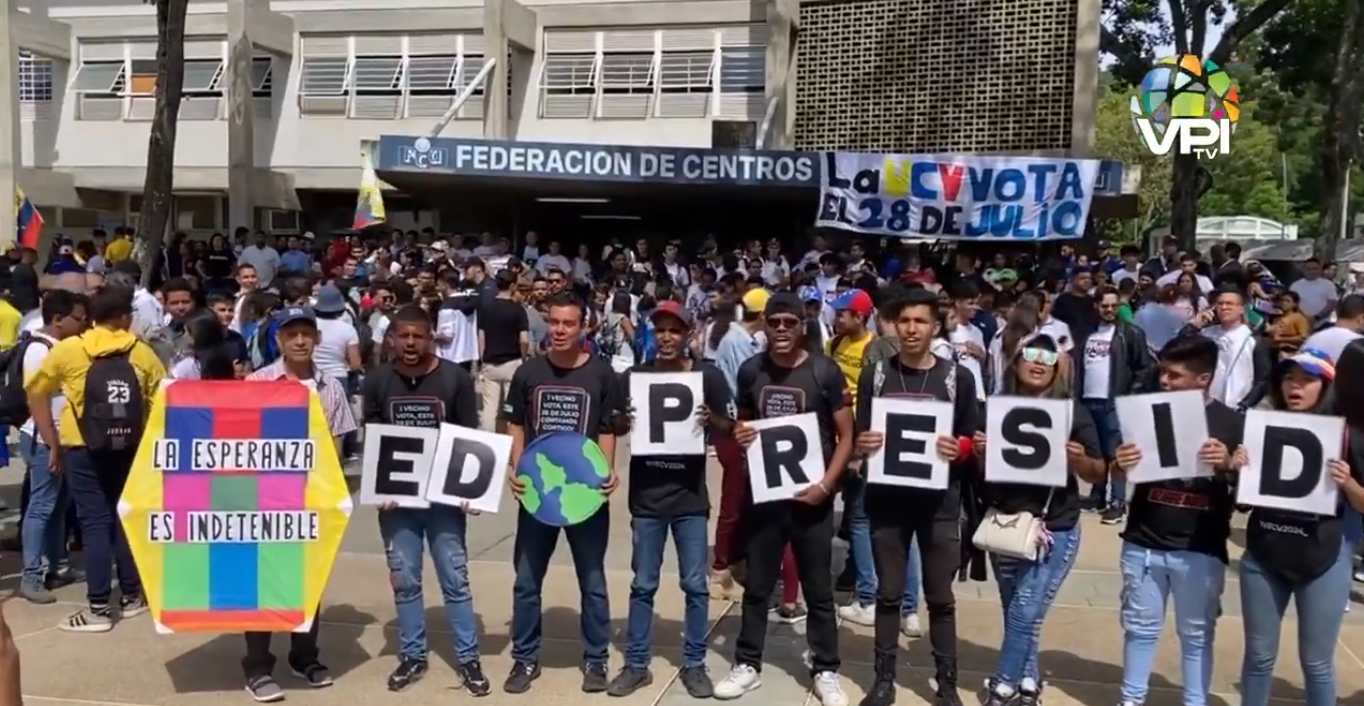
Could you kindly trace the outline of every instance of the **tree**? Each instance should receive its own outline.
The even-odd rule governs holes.
[[[1292,0],[1259,0],[1255,4],[1241,7],[1224,0],[1165,0],[1169,21],[1160,14],[1157,0],[1105,0],[1105,26],[1101,27],[1100,50],[1113,58],[1124,80],[1135,84],[1149,67],[1156,50],[1167,37],[1172,43],[1177,54],[1193,54],[1202,56],[1222,66],[1228,65],[1239,45],[1285,9]],[[1194,245],[1199,198],[1212,187],[1212,174],[1192,155],[1174,155],[1171,188],[1171,232],[1179,238],[1183,249],[1192,249]],[[1223,26],[1222,37],[1211,50],[1206,47],[1209,27]],[[1227,25],[1226,20],[1233,9],[1237,17]]]
[[[173,174],[178,115],[182,100],[184,72],[184,49],[188,0],[146,0],[155,3],[157,23],[157,43],[154,117],[151,124],[141,213],[138,227],[143,286],[148,286],[152,278],[155,260],[162,246],[173,209]]]

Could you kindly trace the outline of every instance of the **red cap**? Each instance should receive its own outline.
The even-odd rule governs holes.
[[[664,315],[676,317],[686,325],[691,327],[692,321],[692,316],[688,310],[674,300],[669,299],[659,303],[656,307],[650,314],[650,320],[655,320],[659,317]]]
[[[852,289],[837,298],[833,303],[834,311],[850,311],[857,314],[868,315],[873,311],[873,304],[871,298],[863,289]]]

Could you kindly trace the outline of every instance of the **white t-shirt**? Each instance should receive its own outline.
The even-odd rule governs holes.
[[[551,269],[557,269],[567,276],[571,273],[572,266],[569,260],[563,255],[546,254],[535,259],[535,269],[542,275],[547,275]]]
[[[985,388],[981,362],[967,352],[965,344],[971,343],[983,350],[985,349],[985,341],[982,333],[975,325],[959,325],[949,334],[953,349],[953,358],[967,370],[973,374],[976,382],[977,396],[980,401],[985,401]]]
[[[178,360],[172,367],[169,373],[170,378],[176,380],[192,380],[200,378],[200,367],[197,360],[191,356]]]
[[[1325,313],[1329,303],[1338,298],[1338,290],[1333,282],[1324,278],[1318,278],[1314,280],[1306,279],[1300,279],[1292,283],[1289,289],[1300,297],[1300,310],[1310,319],[1314,319]]]
[[[1338,362],[1343,351],[1351,342],[1364,337],[1357,333],[1341,326],[1332,326],[1309,336],[1302,345],[1301,349],[1316,349],[1329,356],[1333,363]]]
[[[52,346],[35,341],[27,346],[22,363],[21,371],[26,379],[32,372],[37,370],[50,351]],[[65,396],[59,393],[52,397],[51,408],[55,427],[59,426],[62,410],[66,402]],[[37,434],[32,416],[21,426],[20,431],[36,438]],[[41,339],[55,346],[57,341],[35,329],[31,335],[36,339]],[[39,320],[41,329],[41,317]]]
[[[1083,399],[1108,399],[1111,395],[1111,345],[1115,330],[1115,325],[1109,324],[1100,326],[1085,342],[1083,361],[1084,369],[1084,383],[1082,393]]]
[[[313,352],[313,362],[319,376],[332,379],[345,379],[350,369],[347,359],[347,350],[350,345],[359,345],[359,339],[355,327],[340,319],[324,319],[318,318],[317,322],[319,333],[319,340]]]
[[[1156,282],[1157,287],[1163,287],[1176,284],[1179,278],[1184,273],[1180,270],[1175,270],[1162,275]],[[1200,274],[1195,274],[1195,280],[1200,291],[1206,293],[1213,291],[1213,284],[1209,278]]]
[[[1071,351],[1074,345],[1074,340],[1068,325],[1064,322],[1049,316],[1039,327],[1037,333],[1051,337],[1056,343],[1061,352],[1067,353]]]
[[[439,346],[437,352],[438,356],[456,363],[462,363],[475,360],[478,356],[478,342],[477,313],[466,314],[459,310],[442,306],[437,315],[437,335],[443,338],[449,338],[449,343]]]

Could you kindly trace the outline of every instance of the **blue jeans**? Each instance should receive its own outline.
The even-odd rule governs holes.
[[[28,467],[30,491],[28,503],[22,519],[23,580],[41,586],[44,578],[44,558],[47,572],[57,572],[67,567],[69,560],[66,545],[66,522],[67,510],[71,502],[65,479],[59,475],[53,475],[49,468],[50,449],[28,433],[20,433],[20,454]]]
[[[1078,525],[1072,529],[1053,532],[1051,548],[1040,562],[990,555],[1000,595],[1004,619],[1004,633],[997,666],[993,679],[994,683],[1016,688],[1026,679],[1041,684],[1038,662],[1038,648],[1041,627],[1048,611],[1075,561],[1080,547],[1080,530]]]
[[[1140,704],[1145,701],[1160,634],[1164,625],[1167,602],[1173,597],[1176,627],[1181,649],[1181,667],[1185,706],[1206,706],[1213,666],[1215,630],[1225,578],[1225,566],[1219,558],[1197,552],[1150,550],[1124,541],[1120,564],[1124,582],[1120,620],[1124,633],[1124,655],[1122,700]],[[1335,603],[1334,610],[1342,613],[1345,603],[1344,597]]]
[[[1094,420],[1102,454],[1106,460],[1111,461],[1115,456],[1117,446],[1121,444],[1121,432],[1115,405],[1112,399],[1086,399],[1081,401]],[[1090,491],[1090,499],[1098,505],[1109,503],[1126,506],[1127,497],[1125,476],[1119,474],[1109,474],[1107,482],[1094,484]]]
[[[1283,617],[1291,597],[1297,611],[1297,641],[1305,689],[1305,706],[1335,706],[1337,693],[1334,672],[1334,656],[1343,618],[1343,607],[1349,599],[1352,567],[1350,545],[1343,545],[1337,562],[1323,575],[1308,583],[1293,584],[1273,572],[1265,570],[1248,553],[1242,556],[1240,568],[1240,585],[1246,644],[1242,667],[1242,706],[1267,706],[1270,696],[1270,688],[1279,646]]]
[[[865,509],[866,482],[860,476],[848,476],[844,485],[845,512],[850,513],[850,550],[856,570],[855,595],[857,603],[864,606],[873,606],[876,601],[878,581],[876,573],[869,522]],[[911,538],[906,566],[905,590],[901,608],[902,615],[908,616],[917,613],[920,589],[920,558],[918,550],[917,534]]]
[[[685,597],[683,658],[686,667],[704,665],[709,625],[708,612],[708,571],[709,539],[707,518],[704,514],[671,518],[647,517],[632,517],[632,577],[625,652],[628,667],[647,668],[650,662],[654,613],[654,600],[660,584],[660,572],[668,534],[671,529],[677,554],[681,589]]]
[[[91,452],[83,448],[66,448],[64,473],[81,528],[86,571],[87,599],[91,608],[108,606],[110,601],[112,573],[116,563],[120,591],[126,600],[142,596],[140,578],[117,512],[117,504],[121,496],[134,458],[132,453]]]
[[[545,577],[561,531],[566,535],[573,560],[581,598],[580,625],[584,647],[583,659],[585,664],[607,664],[611,628],[609,602],[604,566],[609,537],[609,503],[581,524],[565,528],[543,524],[522,509],[518,510],[518,519],[514,548],[515,580],[513,590],[513,610],[511,632],[513,660],[520,662],[537,662],[542,642],[542,594]]]
[[[400,658],[424,661],[429,653],[422,584],[424,542],[430,546],[432,560],[440,588],[449,626],[453,634],[458,661],[462,664],[479,659],[479,643],[476,618],[468,573],[466,542],[467,519],[460,508],[433,504],[429,509],[396,508],[379,512],[379,529],[385,548],[398,625]]]

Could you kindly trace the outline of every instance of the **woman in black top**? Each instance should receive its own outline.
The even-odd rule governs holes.
[[[231,293],[233,284],[232,275],[236,261],[236,257],[223,236],[215,233],[210,240],[208,249],[200,264],[200,271],[205,281],[205,291],[210,293],[220,291]]]
[[[1358,467],[1337,458],[1326,462],[1332,479],[1341,488],[1337,513],[1328,517],[1263,507],[1252,508],[1247,525],[1245,550],[1239,571],[1245,646],[1241,676],[1243,706],[1268,705],[1284,615],[1291,597],[1297,613],[1297,646],[1304,678],[1305,706],[1333,706],[1336,702],[1334,657],[1344,612],[1350,597],[1352,562],[1349,542],[1344,541],[1343,517],[1347,505],[1364,510],[1364,494]],[[1268,400],[1272,409],[1311,414],[1330,414],[1336,412],[1331,387],[1336,371],[1328,356],[1311,348],[1281,362],[1272,373]],[[1354,343],[1342,355],[1342,368],[1364,366],[1364,348]],[[1349,457],[1358,459],[1364,439],[1355,428],[1348,432]],[[1342,398],[1341,407],[1358,406]],[[1238,454],[1245,462],[1244,450]]]
[[[1093,483],[1103,481],[1105,472],[1095,425],[1084,406],[1075,403],[1071,413],[1071,434],[1065,452],[1071,474],[1064,489],[1028,485],[995,483],[985,485],[986,504],[998,516],[1026,512],[1045,521],[1045,529],[1036,561],[991,554],[991,560],[1005,614],[1004,634],[997,667],[989,682],[989,696],[984,706],[1034,705],[1040,702],[1041,683],[1038,662],[1038,641],[1043,620],[1078,554],[1080,541],[1079,520],[1080,508],[1077,478]],[[1003,375],[1003,395],[1073,399],[1072,388],[1073,375],[1067,357],[1061,353],[1057,342],[1045,334],[1022,338]],[[973,448],[976,459],[985,459],[986,434],[976,433]]]

